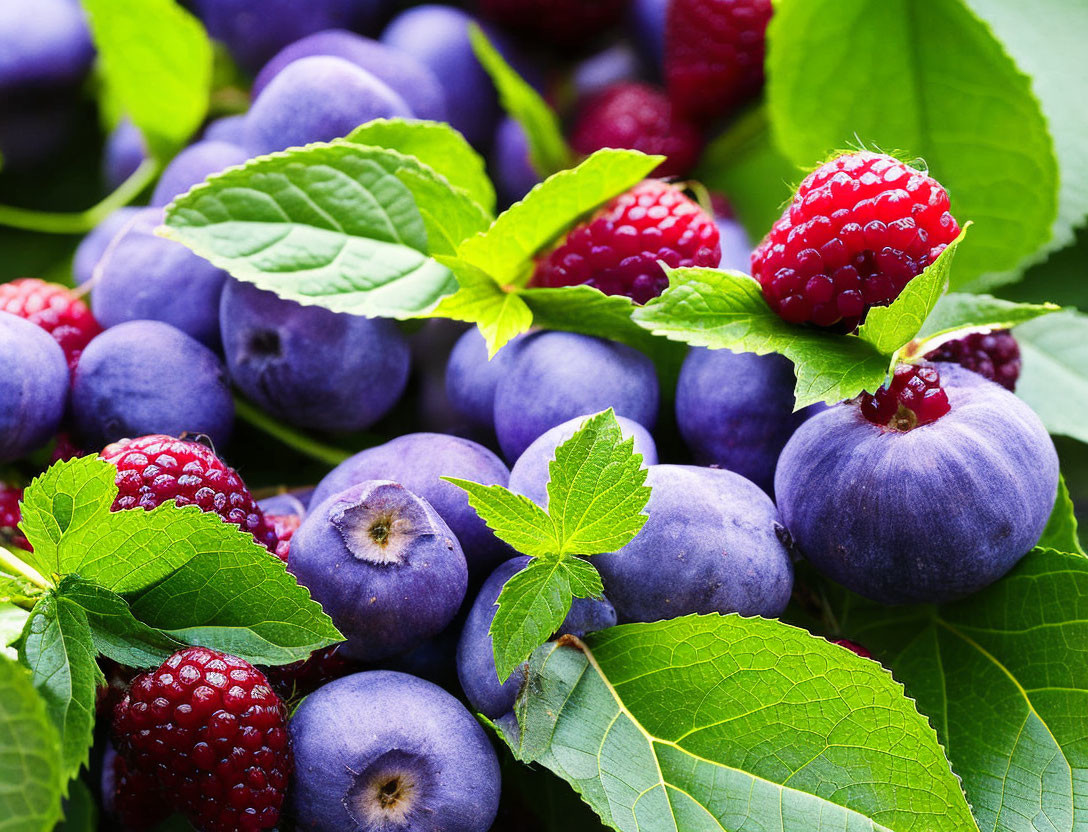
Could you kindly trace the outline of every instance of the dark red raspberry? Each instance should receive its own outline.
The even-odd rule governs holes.
[[[538,258],[531,284],[542,288],[585,284],[594,286],[606,294],[625,295],[641,304],[657,296],[668,286],[667,277],[657,261],[662,260],[671,267],[717,266],[721,257],[718,229],[712,219],[677,188],[660,180],[648,179],[612,200],[586,221],[574,227],[558,245]]]
[[[766,28],[772,13],[771,0],[673,0],[668,4],[665,32],[665,76],[670,97],[680,113],[695,120],[707,120],[728,114],[734,108],[759,92],[762,88]]]
[[[0,285],[0,310],[12,313],[30,321],[49,332],[62,348],[68,361],[70,369],[74,369],[84,348],[102,329],[84,301],[67,287],[35,278],[22,278]]]
[[[152,509],[169,500],[174,500],[178,506],[194,504],[251,533],[257,541],[275,553],[278,543],[276,531],[267,520],[237,472],[223,463],[210,448],[198,442],[178,439],[163,435],[150,435],[141,437],[121,440],[106,447],[100,456],[118,468],[116,483],[119,491],[112,510],[136,508]]]
[[[949,198],[943,187],[931,177],[889,156],[868,152],[844,154],[812,171],[801,184],[789,206],[751,256],[752,274],[761,284],[766,301],[781,317],[792,323],[810,322],[825,327],[836,325],[848,331],[856,327],[870,307],[890,304],[913,277],[921,273],[961,231],[949,210]]]
[[[29,551],[30,545],[17,526],[21,521],[21,512],[20,505],[23,495],[23,489],[10,486],[0,481],[0,545],[9,544],[17,548]]]
[[[173,815],[173,810],[161,791],[152,773],[130,766],[123,756],[109,749],[104,760],[104,766],[108,767],[103,778],[103,807],[108,814],[120,822],[122,828],[128,830],[150,830]]]
[[[113,732],[118,752],[131,769],[152,775],[166,801],[203,832],[230,832],[271,829],[278,823],[292,764],[286,731],[287,709],[263,675],[244,660],[202,647],[189,647],[173,655],[156,670],[136,677],[127,696],[114,709]]]
[[[619,22],[629,0],[479,0],[479,8],[482,15],[506,27],[537,38],[541,37],[556,45],[568,46],[586,42]]]
[[[1017,341],[1007,329],[988,333],[973,333],[956,340],[947,342],[925,356],[927,360],[957,363],[1014,392],[1021,368],[1021,357]]]
[[[662,177],[686,175],[697,161],[703,142],[700,130],[693,124],[676,116],[671,102],[663,92],[647,84],[621,81],[590,96],[582,103],[570,138],[573,149],[586,155],[603,148],[625,148],[638,150],[651,155],[664,154],[667,158],[653,173]]]
[[[278,540],[274,552],[284,563],[288,563],[288,558],[291,539],[301,524],[301,518],[297,515],[277,515],[265,514],[266,521],[272,525]]]
[[[834,640],[834,643],[849,650],[862,658],[873,659],[873,654],[868,650],[855,642],[845,639]]]
[[[50,465],[60,461],[66,461],[85,456],[86,452],[75,444],[70,434],[66,432],[61,432],[57,434],[55,444],[50,459]]]
[[[336,644],[313,653],[307,659],[282,666],[263,668],[266,675],[275,692],[287,701],[309,693],[326,683],[358,669],[357,665],[345,658],[340,652],[340,645]]]
[[[950,406],[946,392],[941,388],[938,370],[930,365],[898,364],[889,383],[879,388],[875,394],[864,393],[861,398],[861,412],[868,421],[886,428],[899,431],[906,431],[932,422],[949,412]]]

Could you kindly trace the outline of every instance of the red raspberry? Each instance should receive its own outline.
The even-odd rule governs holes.
[[[278,540],[274,552],[284,563],[288,563],[288,558],[291,539],[301,524],[301,518],[297,515],[277,515],[265,514],[266,521],[272,525]]]
[[[6,543],[29,552],[30,545],[17,526],[21,521],[21,512],[20,505],[23,495],[23,489],[10,486],[0,481],[0,544]]]
[[[957,363],[1014,392],[1021,368],[1020,350],[1014,337],[1007,329],[988,333],[972,333],[960,339],[945,343],[925,356],[927,360]]]
[[[55,443],[50,459],[50,465],[60,461],[65,461],[86,456],[86,452],[75,444],[70,434],[66,432],[58,432]]]
[[[275,553],[278,543],[276,531],[267,520],[237,472],[223,463],[211,449],[198,442],[177,439],[163,435],[150,435],[131,439],[123,439],[106,447],[99,455],[119,468],[116,483],[119,491],[112,510],[136,508],[152,509],[169,500],[174,500],[178,506],[194,504],[251,533],[257,542]]]
[[[825,328],[836,324],[848,331],[856,327],[870,307],[891,303],[913,277],[921,273],[961,231],[949,210],[949,198],[943,187],[933,178],[889,156],[868,152],[844,154],[812,171],[800,185],[790,205],[751,256],[752,274],[761,284],[768,305],[790,323],[810,322]]]
[[[86,304],[71,290],[59,284],[51,283],[35,278],[21,278],[5,284],[0,284],[0,310],[12,313],[30,321],[49,332],[62,348],[68,361],[69,367],[73,371],[84,348],[102,329]]]
[[[703,144],[701,132],[696,126],[676,116],[672,104],[666,95],[648,84],[622,82],[614,84],[587,98],[580,108],[571,136],[571,144],[579,153],[588,154],[602,148],[625,148],[638,150],[651,155],[664,154],[667,158],[653,173],[662,177],[686,175],[697,161]]]
[[[834,643],[847,649],[859,656],[863,658],[870,659],[874,658],[872,653],[864,647],[852,641],[845,639],[834,640]]]
[[[762,87],[766,27],[772,13],[771,0],[671,0],[668,6],[665,31],[665,76],[670,97],[680,113],[689,118],[707,120],[728,114],[733,108],[759,92]]]
[[[154,828],[174,813],[161,791],[152,773],[130,766],[123,756],[109,749],[104,760],[105,771],[103,781],[103,806],[107,813],[119,821],[122,828],[128,830],[145,830]]]
[[[892,430],[905,431],[933,422],[950,411],[950,406],[946,392],[941,388],[938,370],[930,365],[899,364],[894,372],[890,383],[883,386],[873,395],[866,393],[861,396],[861,413],[868,421]]]
[[[125,757],[128,768],[152,775],[170,806],[183,813],[201,832],[229,832],[271,829],[278,824],[291,766],[286,728],[287,710],[262,673],[243,660],[202,647],[189,647],[174,654],[156,670],[136,677],[129,692],[114,710],[113,731],[119,754]]]
[[[504,26],[534,37],[541,37],[556,45],[567,46],[588,41],[619,22],[627,5],[627,0],[479,0],[479,8],[482,15]]]
[[[662,260],[671,267],[717,266],[721,257],[718,229],[711,218],[677,188],[659,180],[648,179],[609,202],[588,220],[574,227],[556,247],[539,257],[531,283],[539,287],[554,287],[583,284],[594,286],[606,294],[626,295],[641,304],[657,296],[668,286],[667,277],[657,261]]]

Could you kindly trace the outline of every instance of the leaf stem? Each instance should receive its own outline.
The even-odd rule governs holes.
[[[288,426],[268,415],[252,404],[241,397],[235,396],[235,407],[238,417],[299,452],[316,460],[332,466],[338,465],[346,460],[352,455],[350,451],[318,441],[293,428]]]
[[[38,232],[60,234],[80,234],[94,229],[107,215],[131,202],[155,179],[160,169],[160,163],[153,159],[145,159],[135,171],[109,195],[93,206],[83,211],[66,213],[34,210],[0,204],[0,225]]]
[[[5,547],[0,546],[0,565],[25,579],[32,584],[44,590],[50,589],[52,585],[44,576]]]

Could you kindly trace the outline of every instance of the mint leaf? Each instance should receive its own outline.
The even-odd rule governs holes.
[[[1037,544],[1038,548],[1052,549],[1061,552],[1075,553],[1083,555],[1087,554],[1081,545],[1078,533],[1078,525],[1073,504],[1064,477],[1060,477],[1056,501],[1046,528]]]
[[[520,760],[541,764],[569,782],[609,826],[622,832],[641,830],[775,829],[784,832],[828,832],[847,829],[955,832],[976,828],[960,787],[929,724],[883,667],[778,621],[711,615],[616,627],[586,636],[584,643],[552,643],[539,648],[530,660],[528,681],[517,701],[518,737],[506,728],[503,733]]]
[[[575,156],[564,139],[558,116],[544,100],[506,61],[490,42],[478,25],[471,24],[469,33],[474,53],[496,86],[503,109],[521,125],[528,139],[530,158],[534,167],[540,175],[545,177],[569,167]]]
[[[459,132],[446,123],[409,119],[375,119],[357,128],[346,137],[346,141],[357,144],[388,148],[416,158],[419,162],[445,178],[454,187],[462,189],[489,214],[494,213],[496,198],[494,188],[486,173],[484,160]]]
[[[1061,311],[1061,307],[1054,304],[1017,303],[982,294],[950,293],[940,299],[916,337],[917,353],[929,352],[948,341],[957,339],[971,332],[981,332],[1012,328],[1020,324],[1051,313]]]
[[[61,745],[57,730],[48,714],[44,700],[35,690],[26,669],[0,654],[0,828],[14,832],[25,830],[50,830],[61,818],[61,798],[67,778],[61,768]]]
[[[36,605],[25,626],[21,659],[31,672],[31,682],[44,701],[49,714],[59,732],[61,743],[60,761],[63,775],[69,780],[88,762],[95,717],[96,687],[105,680],[95,660],[96,651],[87,617],[82,608],[52,590]]]
[[[808,167],[835,150],[861,141],[870,147],[895,148],[926,161],[930,172],[951,194],[953,214],[976,223],[970,242],[960,253],[951,285],[960,287],[982,273],[1012,269],[1046,242],[1057,212],[1058,176],[1054,148],[1041,108],[1024,76],[989,30],[960,0],[933,0],[924,4],[860,0],[847,6],[833,0],[814,0],[777,7],[767,31],[767,105],[778,145],[795,164]],[[865,72],[843,72],[843,66],[872,68]]]
[[[453,477],[441,477],[465,491],[470,505],[498,537],[521,553],[534,557],[558,554],[560,546],[553,521],[546,512],[526,497],[515,493],[500,485],[485,485]]]
[[[476,324],[488,347],[489,358],[493,357],[501,347],[531,327],[533,322],[533,314],[517,290],[511,290],[498,284],[493,278],[478,267],[457,258],[438,255],[435,259],[449,268],[455,276],[459,286],[458,291],[442,299],[431,314],[435,317],[443,317]]]
[[[758,283],[747,275],[710,269],[689,268],[669,270],[670,286],[663,294],[632,313],[633,321],[655,334],[696,346],[762,354],[778,351],[793,361],[797,380],[795,392],[797,409],[822,401],[834,403],[850,398],[863,391],[874,392],[885,380],[890,358],[864,339],[789,324],[773,312],[764,300]]]
[[[390,150],[339,141],[315,144],[259,158],[216,175],[171,203],[166,209],[164,233],[236,277],[299,303],[318,305],[339,312],[399,318],[411,317],[429,309],[443,296],[454,291],[457,285],[449,271],[426,256],[432,252],[451,252],[450,243],[465,232],[486,226],[487,214],[473,199],[412,157]]]
[[[1065,435],[1088,443],[1088,419],[1083,418],[1088,411],[1088,316],[1072,311],[1064,311],[1018,326],[1015,335],[1022,353],[1022,372],[1017,384],[1017,393],[1035,410],[1051,433]]]
[[[207,111],[211,87],[213,54],[211,44],[201,23],[173,0],[81,0],[88,15],[105,82],[107,96],[112,100],[112,110],[125,113],[145,137],[154,156],[168,159],[200,126]]]

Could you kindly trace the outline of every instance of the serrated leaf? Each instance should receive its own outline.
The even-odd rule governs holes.
[[[948,293],[940,299],[916,337],[919,347],[917,352],[929,352],[948,340],[953,340],[971,332],[983,332],[1010,328],[1042,316],[1061,311],[1061,307],[1054,304],[1017,303],[982,294]]]
[[[0,604],[7,603],[17,600],[29,599],[40,593],[39,589],[18,576],[8,574],[0,571]]]
[[[499,485],[485,485],[453,477],[441,478],[466,491],[470,505],[499,538],[521,553],[532,557],[558,554],[559,546],[554,523],[545,511],[527,498]]]
[[[1078,524],[1073,504],[1064,477],[1060,477],[1056,501],[1047,525],[1037,545],[1040,548],[1052,549],[1061,552],[1085,555],[1086,553],[1081,544],[1078,533]]]
[[[476,23],[469,26],[470,41],[476,56],[496,87],[502,108],[523,127],[528,142],[530,158],[534,168],[543,177],[568,168],[574,159],[574,154],[565,141],[558,116],[541,96],[507,62]]]
[[[987,27],[959,0],[933,0],[920,4],[905,0],[810,0],[780,4],[768,25],[767,86],[768,107],[778,144],[797,165],[809,166],[836,150],[862,141],[866,146],[893,149],[925,160],[931,174],[949,190],[954,215],[977,223],[970,240],[960,253],[952,287],[961,286],[982,273],[1013,268],[1048,240],[1057,209],[1058,175],[1053,146],[1041,108],[1024,77]]]
[[[422,313],[456,289],[456,282],[447,269],[426,256],[432,250],[449,252],[449,243],[472,226],[471,216],[486,222],[484,210],[467,195],[411,157],[392,150],[338,141],[311,145],[261,157],[213,176],[170,204],[165,211],[165,234],[238,278],[297,302],[355,314],[404,318]]]
[[[44,699],[35,691],[28,672],[17,663],[0,655],[0,832],[49,832],[61,817],[61,798],[66,778],[61,769],[61,749],[59,735],[47,711]]]
[[[443,317],[476,324],[487,345],[489,358],[493,357],[505,344],[530,328],[533,322],[533,314],[518,292],[501,286],[490,276],[477,267],[458,258],[439,255],[435,258],[451,270],[456,277],[459,287],[455,293],[443,298],[431,313],[432,317]]]
[[[932,721],[965,788],[981,829],[1009,832],[1082,829],[1088,820],[1088,758],[1084,744],[1088,734],[1088,558],[1036,548],[1003,580],[967,599],[947,605],[887,609],[848,595],[839,617],[843,632],[889,666]]]
[[[643,513],[652,490],[645,484],[647,472],[642,465],[642,457],[634,451],[634,438],[624,438],[613,411],[609,409],[586,420],[570,439],[556,449],[555,457],[549,464],[548,513],[555,525],[560,554],[591,555],[618,550],[631,541],[646,522],[647,515]]]
[[[494,188],[486,173],[484,160],[459,132],[446,123],[400,118],[373,120],[357,128],[345,138],[348,142],[389,148],[413,157],[447,179],[450,184],[465,191],[489,214],[494,213],[496,200]]]
[[[1022,368],[1016,391],[1037,413],[1051,433],[1069,436],[1088,443],[1088,370],[1088,316],[1072,311],[1064,311],[1018,326],[1015,336],[1020,346],[1022,358]]]
[[[873,392],[885,381],[889,360],[871,344],[855,336],[847,336],[789,324],[773,312],[764,301],[758,282],[738,272],[690,268],[669,270],[670,286],[662,295],[633,312],[633,321],[657,335],[696,346],[764,354],[778,351],[792,361],[797,379],[795,394],[797,409],[822,401],[833,403],[852,397],[863,391]]]
[[[857,336],[871,344],[883,355],[892,356],[916,336],[946,290],[948,286],[952,260],[967,231],[966,225],[956,239],[938,256],[937,260],[908,282],[898,297],[889,306],[877,306],[869,309],[864,322],[857,331]]]
[[[200,22],[173,0],[81,0],[87,11],[107,90],[117,108],[125,113],[145,137],[153,153],[160,158],[169,158],[200,126],[207,111],[211,87],[213,55],[211,44]]]
[[[530,660],[529,677],[515,708],[521,731],[506,738],[523,761],[540,763],[568,781],[610,826],[622,832],[772,829],[782,832],[828,832],[842,830],[953,832],[976,829],[968,805],[931,728],[891,676],[878,665],[778,621],[711,615],[616,627],[587,636],[582,645],[560,642],[539,647]]]
[[[581,217],[641,181],[663,160],[662,156],[649,156],[633,150],[604,149],[597,151],[575,168],[557,173],[535,186],[523,200],[513,205],[499,216],[486,232],[464,241],[457,252],[460,258],[476,266],[503,285],[521,285],[528,279],[532,258]]]
[[[51,591],[36,605],[25,626],[21,659],[31,672],[31,682],[44,701],[61,739],[60,760],[64,777],[71,779],[87,762],[93,735],[97,686],[104,678],[95,660],[96,652],[87,618],[82,608]]]

